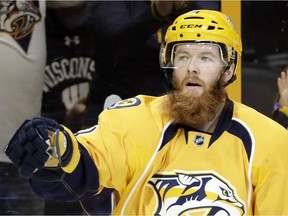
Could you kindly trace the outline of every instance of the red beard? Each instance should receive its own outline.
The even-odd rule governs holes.
[[[181,84],[178,82],[174,82],[172,83],[176,90],[169,92],[167,99],[164,103],[164,111],[168,113],[175,123],[182,124],[193,127],[199,125],[203,125],[209,121],[213,120],[216,115],[220,110],[224,101],[227,97],[225,89],[219,88],[217,82],[212,86],[208,89],[203,83],[202,85],[204,88],[204,92],[200,96],[196,96],[191,92],[187,93],[183,93],[182,88],[185,79]]]

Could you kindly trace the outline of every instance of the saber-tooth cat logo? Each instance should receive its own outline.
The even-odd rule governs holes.
[[[26,49],[28,44],[30,40],[31,34],[36,23],[41,20],[41,14],[39,8],[39,1],[23,0],[0,0],[0,32],[4,32],[9,34],[20,44],[23,49],[27,51]],[[25,39],[25,41],[21,41],[19,40]]]
[[[158,175],[154,175],[150,181],[148,186],[153,190],[157,197],[156,200],[157,205],[155,209],[155,215],[193,215],[195,214],[200,215],[222,215],[226,216],[231,215],[236,216],[245,215],[245,208],[242,200],[238,196],[233,186],[224,178],[211,171],[206,171],[206,173],[200,172],[189,173],[189,174],[178,171],[173,174],[162,173]]]

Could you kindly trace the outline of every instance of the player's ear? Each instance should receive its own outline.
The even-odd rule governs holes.
[[[234,75],[235,65],[233,62],[231,65],[226,67],[224,72],[222,76],[222,83],[226,84],[230,79],[231,81],[232,76]]]

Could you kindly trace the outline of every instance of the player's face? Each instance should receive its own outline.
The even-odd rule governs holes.
[[[230,79],[233,74],[234,69],[234,65],[224,72],[224,68],[228,65],[221,59],[220,48],[216,45],[201,44],[201,46],[194,43],[195,44],[181,44],[177,46],[174,53],[173,64],[174,70],[172,83],[174,90],[168,93],[168,99],[164,105],[171,117],[175,122],[188,125],[196,128],[200,128],[215,117],[225,103],[226,93],[225,89],[219,87],[219,83],[224,84]]]
[[[203,94],[206,89],[215,84],[219,79],[226,65],[222,58],[219,46],[215,44],[211,44],[205,43],[201,44],[195,43],[184,43],[182,44],[178,44],[174,47],[173,58],[174,73],[173,74],[174,87],[179,90],[181,89],[182,93],[186,93],[195,96],[199,96]]]

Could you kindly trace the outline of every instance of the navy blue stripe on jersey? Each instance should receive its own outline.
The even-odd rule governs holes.
[[[172,140],[180,126],[176,124],[172,124],[174,123],[170,124],[166,130],[165,130],[162,141],[161,145],[158,151],[159,151],[171,140]]]
[[[209,145],[209,148],[213,143],[213,142],[217,140],[223,133],[225,131],[228,129],[231,123],[231,120],[233,116],[234,102],[228,99],[227,99],[223,110],[219,119],[219,121],[213,134],[212,135]],[[160,150],[171,140],[172,140],[176,133],[179,128],[183,128],[186,142],[187,144],[188,136],[188,131],[200,131],[185,125],[179,124],[175,124],[175,123],[170,125],[169,126],[164,133],[163,139],[161,145]]]
[[[231,124],[231,120],[233,116],[234,103],[231,100],[227,99],[225,103],[225,105],[221,114],[219,120],[217,124],[214,132],[211,138],[209,143],[209,147],[222,135],[224,131],[226,131],[230,124]]]
[[[232,134],[238,137],[242,140],[247,156],[248,160],[250,161],[251,154],[252,150],[252,139],[248,130],[241,122],[234,120],[232,120],[232,124],[231,125],[227,131]]]
[[[91,133],[96,129],[97,129],[98,125],[95,125],[95,126],[85,129],[79,131],[75,133],[75,136],[82,134],[86,134]]]

